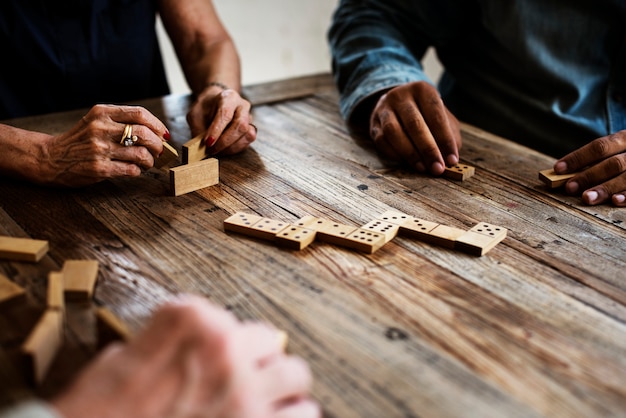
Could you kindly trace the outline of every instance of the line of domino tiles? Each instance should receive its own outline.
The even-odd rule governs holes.
[[[452,227],[420,219],[396,211],[387,211],[372,221],[360,227],[345,225],[328,220],[307,215],[292,224],[243,212],[237,212],[223,221],[224,230],[234,232],[261,239],[273,241],[278,245],[297,250],[302,250],[316,240],[353,249],[371,254],[400,234],[436,245],[465,252],[472,255],[481,256],[485,254],[505,238],[508,230],[502,227],[482,222],[467,230]]]

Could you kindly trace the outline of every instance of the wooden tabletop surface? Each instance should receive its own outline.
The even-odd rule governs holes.
[[[0,331],[0,394],[2,405],[32,394],[48,397],[66,382],[95,354],[94,313],[90,305],[68,303],[66,340],[42,387],[29,387],[16,364],[16,352],[43,308],[47,274],[68,259],[96,259],[101,264],[93,302],[107,307],[136,331],[158,304],[180,291],[202,294],[241,317],[267,320],[289,333],[289,351],[309,361],[315,378],[313,394],[329,417],[523,417],[536,416],[601,417],[626,416],[626,210],[607,206],[586,207],[579,198],[546,189],[537,178],[538,171],[552,166],[554,159],[466,125],[461,160],[476,167],[475,176],[463,182],[420,175],[380,159],[370,143],[351,138],[338,112],[338,96],[328,74],[253,86],[245,90],[255,105],[253,112],[259,138],[247,152],[220,160],[220,184],[174,198],[169,192],[169,175],[153,169],[138,178],[107,181],[79,190],[45,188],[5,179],[0,180],[0,234],[49,240],[50,252],[38,263],[0,261],[0,272],[28,289],[28,303],[3,313]],[[224,231],[223,221],[238,210],[289,222],[311,215],[354,226],[363,225],[389,209],[465,230],[482,221],[508,228],[508,236],[482,258],[404,237],[397,237],[372,255],[316,241],[303,251],[285,250],[272,243]],[[140,102],[169,125],[175,148],[191,138],[185,119],[189,97],[172,96]],[[9,121],[12,125],[54,133],[69,129],[85,110]]]

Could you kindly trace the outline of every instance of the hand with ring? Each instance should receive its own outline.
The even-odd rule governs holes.
[[[189,112],[187,118],[193,137],[204,132],[204,140],[210,155],[232,155],[247,149],[257,136],[257,128],[252,123],[251,104],[234,89],[230,89],[219,83],[211,83],[203,92],[198,95]]]
[[[133,106],[95,105],[71,130],[55,136],[47,136],[41,143],[41,155],[37,164],[37,171],[33,173],[32,180],[38,183],[78,187],[95,183],[110,178],[139,176],[143,169],[150,169],[163,149],[162,141],[169,136],[166,126],[145,108]]]

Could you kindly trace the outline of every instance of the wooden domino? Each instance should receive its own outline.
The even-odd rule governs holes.
[[[35,383],[40,384],[44,379],[48,370],[61,346],[63,341],[63,317],[61,312],[57,310],[47,309],[44,313],[27,338],[20,349],[24,359],[24,364],[28,374]]]
[[[337,244],[363,252],[371,254],[375,252],[387,242],[387,236],[383,233],[359,228],[348,234],[348,236],[344,238],[338,239]]]
[[[226,231],[236,232],[238,233],[247,234],[250,228],[257,222],[263,218],[257,215],[254,215],[242,212],[236,212],[236,213],[227,218],[223,223],[224,229]]]
[[[295,225],[289,225],[277,234],[275,238],[277,244],[291,249],[300,250],[304,249],[314,241],[316,237],[316,231],[314,230]]]
[[[219,164],[217,159],[213,158],[195,162],[174,167],[169,169],[170,177],[170,186],[171,192],[174,196],[178,196],[207,187],[212,186],[219,183]]]
[[[38,262],[47,252],[49,248],[48,241],[25,238],[12,237],[8,236],[0,236],[0,259],[4,259],[14,261]]]
[[[538,178],[546,184],[550,188],[557,188],[565,184],[570,178],[574,177],[577,173],[560,174],[556,174],[553,169],[548,169],[544,170],[540,170],[538,174]]]
[[[319,218],[314,218],[308,217],[301,218],[296,224],[301,225],[316,231],[316,239],[332,244],[339,245],[343,245],[345,238],[351,233],[355,231],[358,227],[337,223],[330,220]]]
[[[415,218],[406,214],[400,212],[392,211],[387,211],[376,218],[380,220],[398,225],[402,225],[408,221],[415,219]]]
[[[26,293],[25,289],[20,286],[12,281],[4,275],[0,274],[0,307],[6,307],[10,306],[14,304],[21,303],[25,298]]]
[[[281,348],[282,346],[283,351],[286,351],[288,343],[288,335],[285,331],[281,330],[279,330],[278,333],[278,338]]]
[[[237,212],[224,221],[224,230],[235,232],[257,238],[269,240],[274,240],[277,234],[289,226],[288,223],[241,212]]]
[[[481,256],[485,254],[505,238],[507,234],[507,230],[502,227],[485,223],[479,223],[464,234],[457,238],[455,244],[455,249],[468,253],[472,255]]]
[[[154,167],[160,169],[168,165],[174,161],[179,157],[178,151],[168,143],[164,141],[162,142],[163,146],[163,150],[161,155],[156,159],[154,163]]]
[[[101,349],[113,341],[127,341],[131,338],[132,334],[124,322],[119,319],[115,314],[105,307],[98,307],[95,312],[97,333],[98,337],[98,345]]]
[[[455,180],[459,181],[463,181],[468,179],[473,176],[475,172],[475,167],[460,163],[453,166],[447,167],[445,168],[443,173],[444,177]]]
[[[51,272],[48,274],[47,295],[47,305],[48,309],[54,309],[63,312],[65,308],[64,297],[64,276],[62,272]]]
[[[375,232],[382,233],[385,237],[385,243],[391,241],[397,234],[399,230],[400,226],[397,224],[380,219],[375,219],[366,224],[361,227],[361,229],[370,231]]]
[[[465,230],[444,225],[440,224],[428,232],[423,235],[422,239],[423,241],[446,248],[454,249],[456,240],[466,232]]]
[[[98,273],[98,260],[66,260],[63,265],[62,272],[64,279],[64,295],[67,300],[71,300],[86,301],[91,300],[97,279]]]
[[[437,223],[417,218],[411,218],[400,224],[399,233],[403,235],[407,236],[421,240],[428,239],[428,233],[438,226],[440,225]]]
[[[188,164],[203,160],[207,156],[206,151],[206,146],[204,141],[204,137],[205,133],[204,133],[193,138],[182,145],[182,164]]]

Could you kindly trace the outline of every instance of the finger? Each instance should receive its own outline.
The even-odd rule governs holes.
[[[135,145],[130,147],[120,146],[113,148],[111,152],[111,159],[114,160],[133,164],[144,169],[149,169],[154,165],[155,157],[151,153],[147,147]]]
[[[387,154],[394,157],[398,161],[403,161],[416,168],[419,161],[421,161],[421,157],[414,145],[403,128],[396,113],[386,106],[383,106],[375,110],[374,124],[370,134],[378,146],[382,146]]]
[[[283,355],[283,349],[279,335],[279,331],[271,325],[263,323],[243,323],[235,332],[232,344],[236,344],[241,359],[249,359],[252,363],[254,367],[264,367],[270,360],[279,355]]]
[[[122,136],[125,134],[133,138],[135,147],[140,146],[145,147],[153,157],[155,160],[163,152],[163,138],[155,134],[153,130],[146,126],[135,124],[123,124],[125,125],[120,125],[122,134],[116,142],[123,148],[130,148],[120,144],[122,141]],[[151,163],[147,168],[152,167]]]
[[[583,201],[589,205],[597,205],[608,201],[614,197],[612,196],[621,194],[626,188],[626,173],[621,175],[592,188],[585,190],[582,195]],[[619,197],[618,202],[619,204]]]
[[[620,131],[620,132],[597,139],[566,155],[555,163],[554,169],[557,174],[564,174],[579,171],[588,166],[623,152],[626,151],[626,131]]]
[[[626,177],[626,153],[623,153],[609,158],[581,172],[572,178],[566,183],[565,188],[566,192],[570,194],[576,194],[582,191],[593,187],[617,177]],[[611,194],[625,190],[619,187],[619,183],[614,186],[619,188],[612,190],[605,191]]]
[[[210,147],[210,154],[214,155],[220,153],[234,145],[236,143],[242,140],[245,141],[239,146],[242,147],[247,141],[248,145],[256,139],[256,132],[255,128],[241,118],[236,115],[236,117],[218,139],[214,141],[211,147],[207,141],[207,146]]]
[[[619,193],[614,194],[612,197],[612,202],[615,206],[620,207],[626,207],[626,190]]]
[[[456,124],[450,119],[455,117],[447,110],[441,98],[436,90],[429,90],[419,89],[416,93],[416,103],[418,103],[419,109],[422,116],[428,129],[432,134],[446,165],[450,166],[458,163],[459,159],[459,152],[457,144],[460,143],[460,131],[452,128]]]
[[[165,125],[154,115],[146,109],[140,106],[114,106],[114,112],[112,119],[119,123],[137,125],[143,125],[154,133],[159,139],[163,140],[168,131]]]
[[[219,153],[221,155],[233,155],[241,152],[248,148],[252,142],[256,141],[256,130],[251,126],[247,133],[240,138],[234,143]]]
[[[311,399],[305,398],[300,398],[293,402],[279,406],[274,414],[274,418],[319,418],[323,415],[319,404]]]
[[[304,396],[308,393],[312,384],[312,379],[310,370],[308,364],[300,358],[291,356],[286,356],[282,355],[269,362],[262,370],[262,381],[266,383],[264,387],[267,397],[277,403],[284,402],[292,398]]]

